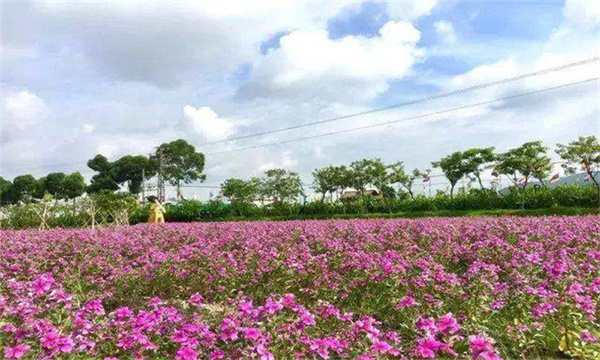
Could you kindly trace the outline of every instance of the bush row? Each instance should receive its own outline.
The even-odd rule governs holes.
[[[449,210],[456,211],[507,209],[540,209],[558,206],[565,207],[596,207],[598,201],[595,187],[561,186],[552,189],[540,188],[515,189],[503,194],[488,190],[471,190],[470,192],[457,194],[452,198],[443,194],[433,197],[419,196],[413,199],[382,199],[366,198],[350,199],[334,202],[308,202],[304,204],[279,202],[263,206],[242,202],[227,203],[219,201],[203,202],[192,200],[166,205],[165,218],[167,222],[187,222],[201,220],[225,220],[267,217],[293,217],[342,215],[387,214],[410,212],[439,211]],[[149,206],[136,208],[130,219],[131,223],[145,222],[148,216]]]

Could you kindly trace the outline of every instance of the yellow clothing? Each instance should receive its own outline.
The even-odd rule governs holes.
[[[151,223],[163,223],[165,222],[163,213],[164,209],[161,205],[157,204],[153,204],[150,209],[150,213],[148,218],[148,222]]]

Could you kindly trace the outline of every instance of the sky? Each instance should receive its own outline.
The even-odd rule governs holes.
[[[584,135],[600,135],[599,84],[597,80],[525,96],[361,130],[289,142],[295,139],[407,118],[595,78],[600,74],[598,61],[564,70],[417,104],[267,135],[214,143],[218,141],[358,113],[597,57],[600,50],[599,20],[600,2],[592,1],[357,1],[311,2],[247,1],[2,1],[0,176],[10,180],[16,175],[30,173],[38,177],[51,172],[81,172],[89,179],[94,172],[86,168],[85,161],[100,153],[113,160],[127,154],[148,154],[162,142],[185,139],[206,155],[206,185],[217,185],[229,177],[249,178],[276,167],[297,171],[308,184],[313,170],[330,164],[341,165],[363,158],[380,158],[386,162],[403,161],[407,168],[430,169],[430,162],[457,150],[491,145],[501,152],[530,140],[542,140],[549,148]],[[198,188],[185,190],[202,198],[211,190]],[[279,142],[284,144],[253,148]]]

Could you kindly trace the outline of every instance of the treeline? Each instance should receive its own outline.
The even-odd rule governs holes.
[[[141,192],[144,179],[149,179],[157,175],[159,169],[164,181],[176,186],[198,180],[204,180],[204,155],[196,151],[194,147],[182,139],[162,144],[150,156],[136,155],[127,155],[111,162],[105,156],[98,154],[87,162],[87,166],[95,172],[89,185],[78,171],[68,175],[61,172],[52,173],[38,179],[29,174],[15,177],[12,182],[0,177],[0,203],[4,205],[41,199],[46,195],[50,195],[57,199],[65,199],[70,200],[81,196],[85,193],[89,194],[108,193],[119,191],[124,186],[129,194],[136,195]]]
[[[85,193],[115,192],[124,187],[133,195],[141,193],[143,181],[159,174],[166,182],[179,188],[183,184],[205,180],[204,171],[205,156],[184,140],[178,140],[162,144],[150,156],[128,155],[112,162],[100,153],[86,163],[95,173],[88,186],[79,172],[71,174],[53,173],[36,180],[32,175],[19,175],[11,182],[0,177],[0,201],[4,204],[13,204],[41,198],[46,194],[62,199],[73,199]],[[496,153],[494,147],[469,149],[455,152],[431,163],[431,168],[439,168],[449,182],[449,198],[453,199],[457,184],[463,179],[478,183],[481,190],[485,188],[481,175],[487,170],[492,170],[495,177],[506,176],[518,191],[524,191],[534,182],[543,187],[547,187],[553,166],[547,147],[539,141],[532,141],[502,153]],[[311,187],[321,195],[321,201],[339,199],[341,193],[349,189],[355,189],[358,195],[367,195],[369,190],[374,189],[385,198],[415,199],[413,187],[416,180],[429,181],[431,169],[420,169],[407,170],[401,161],[386,165],[379,159],[362,159],[346,165],[328,166],[314,171]],[[231,178],[221,184],[220,196],[234,203],[262,201],[268,203],[294,203],[306,194],[300,177],[297,172],[283,169],[269,169],[259,178],[243,179]],[[600,170],[600,142],[595,136],[580,137],[567,144],[558,144],[555,151],[563,161],[564,172],[571,174],[581,171],[586,173],[588,181],[595,186],[597,200],[600,205],[600,185],[598,177]]]
[[[469,178],[469,183],[476,182],[482,190],[486,189],[481,175],[487,170],[491,170],[494,177],[504,176],[510,180],[515,188],[523,191],[534,182],[539,186],[546,187],[551,178],[553,166],[552,161],[548,154],[548,147],[544,146],[541,141],[532,141],[502,153],[495,153],[494,148],[476,148],[455,152],[431,163],[433,168],[439,168],[449,182],[449,198],[453,198],[456,186],[462,179]],[[369,195],[369,190],[374,189],[385,198],[415,199],[413,188],[416,180],[421,178],[423,182],[430,182],[430,169],[408,171],[402,162],[386,164],[379,159],[362,159],[346,165],[335,166],[331,165],[314,171],[312,187],[316,192],[321,194],[321,202],[329,196],[329,200],[338,199],[347,189],[355,189],[359,195]],[[283,202],[305,194],[298,173],[281,169],[267,170],[262,178],[243,179],[231,178],[221,184],[221,195],[233,202],[252,202],[257,201]],[[579,137],[567,145],[557,144],[556,152],[563,161],[563,167],[568,174],[573,174],[580,170],[587,174],[587,180],[596,187],[596,198],[600,203],[600,185],[597,177],[600,171],[600,143],[595,136]]]

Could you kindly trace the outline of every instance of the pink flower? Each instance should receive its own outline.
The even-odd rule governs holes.
[[[437,358],[436,352],[443,349],[446,345],[442,342],[438,341],[431,337],[426,338],[418,340],[416,349],[414,354],[422,358]]]
[[[437,323],[436,325],[438,330],[442,333],[446,335],[450,335],[456,333],[460,328],[460,326],[457,321],[450,312],[449,314],[444,315],[439,318]]]
[[[315,317],[309,311],[305,310],[301,310],[300,313],[300,319],[301,323],[307,326],[311,326],[316,324]]]
[[[437,328],[435,323],[432,319],[428,318],[419,318],[417,321],[415,326],[417,330],[423,331],[431,334],[437,332]]]
[[[35,278],[33,282],[33,290],[35,291],[38,296],[48,292],[55,283],[55,281],[51,273],[45,273]]]
[[[4,349],[4,357],[7,359],[18,359],[24,356],[26,352],[30,349],[30,346],[26,345],[16,345],[18,346],[10,347],[6,346]]]
[[[258,344],[255,349],[256,352],[259,356],[260,354],[260,360],[275,360],[274,355],[269,351],[267,349],[263,344]]]
[[[479,335],[472,335],[468,337],[469,345],[470,348],[472,352],[476,354],[479,353],[493,349],[493,345],[485,336]]]
[[[123,320],[133,315],[133,312],[127,307],[121,307],[115,311],[116,317],[119,320]]]
[[[486,351],[481,353],[476,356],[474,356],[474,359],[481,360],[503,360],[501,357],[492,351]]]
[[[243,332],[245,339],[253,341],[257,340],[261,336],[261,332],[257,329],[248,327],[249,328],[244,328]]]
[[[580,338],[583,342],[592,343],[598,342],[599,340],[597,336],[591,333],[587,330],[585,330],[580,333]]]
[[[414,297],[406,296],[408,297],[404,297],[401,299],[400,300],[396,306],[397,309],[400,310],[406,308],[417,306],[420,304],[414,300],[416,299],[412,298]]]
[[[198,357],[198,352],[191,348],[186,346],[184,346],[179,349],[176,354],[176,359],[179,360],[196,360]]]
[[[203,303],[204,299],[203,296],[197,293],[193,295],[192,295],[189,300],[190,304],[199,307],[205,304]]]
[[[384,354],[393,349],[391,345],[384,341],[375,341],[372,346],[372,350],[376,351],[380,353]]]

